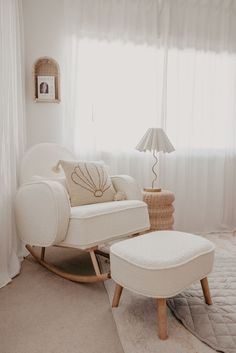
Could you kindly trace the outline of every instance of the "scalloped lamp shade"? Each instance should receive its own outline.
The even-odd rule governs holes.
[[[144,190],[148,192],[157,192],[161,191],[161,188],[154,188],[154,185],[157,179],[157,173],[155,172],[155,168],[158,162],[158,158],[156,154],[159,152],[169,153],[175,150],[175,149],[171,143],[163,129],[159,128],[149,128],[139,143],[135,148],[141,152],[145,152],[148,151],[153,152],[153,157],[155,158],[155,162],[152,167],[152,171],[154,175],[154,178],[152,182],[152,188],[145,188]]]
[[[140,151],[140,152],[144,151],[157,152],[163,151],[165,153],[169,153],[175,150],[175,149],[171,143],[163,129],[159,128],[149,128],[136,147],[136,149]]]

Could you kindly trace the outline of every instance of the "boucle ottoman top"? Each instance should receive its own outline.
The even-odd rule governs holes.
[[[195,258],[214,250],[214,245],[208,240],[198,236],[187,233],[175,231],[156,231],[144,235],[122,241],[112,245],[111,250],[113,254],[122,258],[127,261],[143,268],[154,269],[161,269],[179,266]]]
[[[140,294],[157,298],[168,298],[177,294],[197,280],[200,280],[207,276],[212,270],[214,258],[214,245],[209,241],[199,236],[177,231],[155,231],[150,233],[122,241],[112,245],[110,249],[111,275],[115,282],[128,289]]]

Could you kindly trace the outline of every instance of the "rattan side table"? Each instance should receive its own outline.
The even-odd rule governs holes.
[[[174,202],[175,198],[174,193],[170,191],[166,190],[162,190],[158,192],[144,191],[143,192],[143,200],[147,203],[151,227],[150,230],[169,230],[173,229],[174,219],[173,215],[174,211],[174,207],[172,203]]]

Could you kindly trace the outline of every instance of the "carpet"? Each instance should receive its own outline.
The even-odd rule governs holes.
[[[214,306],[209,307],[204,303],[202,294],[199,283],[193,286],[174,298],[168,301],[169,308],[168,311],[169,337],[167,341],[160,341],[157,335],[157,331],[158,325],[156,315],[156,303],[155,299],[143,297],[124,289],[121,299],[119,308],[113,309],[113,314],[117,327],[119,336],[125,353],[194,353],[210,353],[215,351],[215,349],[227,353],[236,353],[236,347],[235,338],[236,334],[235,321],[236,315],[235,304],[236,286],[235,288],[236,252],[236,237],[229,234],[223,235],[210,235],[206,237],[213,241],[217,246],[214,270],[209,279]],[[110,300],[112,301],[115,283],[111,280],[104,283]],[[103,261],[103,267],[109,265]],[[206,312],[205,319],[201,312]],[[197,310],[193,310],[195,306],[197,302]]]
[[[193,285],[187,290],[168,301],[168,305],[175,315],[184,325],[187,329],[204,342],[219,352],[232,353],[236,353],[236,270],[236,257],[227,257],[217,256],[215,260],[214,272],[209,277],[209,284],[214,305],[208,306],[203,303],[202,292],[201,287],[199,283]]]
[[[124,353],[119,339],[106,292],[102,283],[88,284],[73,283],[53,274],[38,264],[32,257],[28,256],[23,263],[21,273],[9,284],[0,290],[0,353]],[[46,250],[46,258],[66,271],[87,275],[94,274],[89,254],[81,254],[78,250],[52,247]]]

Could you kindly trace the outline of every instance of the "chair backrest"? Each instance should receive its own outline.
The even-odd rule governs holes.
[[[52,170],[52,167],[56,165],[59,160],[75,160],[75,156],[72,153],[62,146],[57,144],[51,143],[44,143],[35,145],[28,150],[24,156],[21,164],[20,177],[20,185],[30,180],[31,177],[37,175],[37,176],[48,177],[62,176],[64,175],[63,171],[56,175]]]

